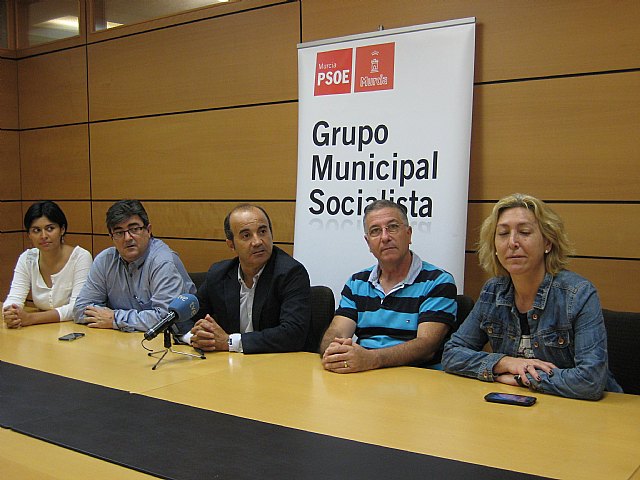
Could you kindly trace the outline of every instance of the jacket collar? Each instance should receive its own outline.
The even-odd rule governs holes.
[[[504,306],[513,307],[515,303],[515,291],[514,286],[509,276],[499,277],[498,282],[499,286],[497,290],[496,299],[496,304]],[[548,297],[553,280],[553,275],[547,272],[544,277],[539,287],[533,304],[533,308],[541,310],[545,309]]]

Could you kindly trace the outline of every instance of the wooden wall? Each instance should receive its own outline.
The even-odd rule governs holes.
[[[418,0],[304,0],[294,1],[246,0],[236,3],[96,33],[84,33],[81,37],[0,57],[0,166],[4,179],[0,206],[0,289],[6,292],[15,259],[24,246],[20,228],[22,211],[35,199],[58,199],[70,218],[70,240],[98,251],[111,244],[104,226],[104,212],[115,199],[140,198],[148,208],[155,235],[166,240],[181,256],[190,271],[204,270],[213,262],[231,255],[223,241],[222,220],[228,209],[241,200],[261,203],[273,217],[275,243],[292,251],[295,202],[297,139],[297,43],[390,28],[472,16],[477,17],[477,36],[465,292],[475,298],[486,276],[480,271],[474,249],[479,224],[498,198],[515,191],[529,192],[552,204],[565,220],[578,252],[570,267],[591,279],[598,286],[605,308],[640,311],[640,255],[638,219],[640,215],[640,43],[640,2],[624,0],[613,3],[593,0],[538,1]]]
[[[1,184],[0,191],[0,295],[4,301],[11,280],[15,263],[18,255],[23,249],[22,229],[20,167],[19,148],[19,133],[17,67],[16,61],[10,55],[3,55],[0,50],[0,179]]]

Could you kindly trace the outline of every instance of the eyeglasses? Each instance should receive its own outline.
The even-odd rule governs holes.
[[[111,237],[114,239],[122,239],[127,232],[132,236],[139,236],[143,231],[147,229],[147,227],[143,226],[136,226],[130,228],[126,230],[122,230],[114,232],[111,233]]]
[[[368,236],[372,238],[379,237],[383,232],[385,230],[391,235],[398,233],[403,225],[395,223],[392,223],[384,227],[380,227],[376,226],[369,229]]]

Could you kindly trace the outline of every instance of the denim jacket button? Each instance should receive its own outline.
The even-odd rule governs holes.
[[[537,320],[538,318],[538,314],[534,313],[532,316],[532,318],[533,320]]]
[[[487,371],[484,371],[483,374],[483,376],[485,379],[488,378],[488,374]]]
[[[488,327],[487,329],[487,333],[490,334],[494,333],[493,332],[493,328],[492,327]]]
[[[538,342],[537,341],[533,343],[535,344],[533,344],[534,348],[538,348],[539,346]]]
[[[562,337],[560,337],[558,341],[559,345],[563,345],[564,343],[564,338]]]

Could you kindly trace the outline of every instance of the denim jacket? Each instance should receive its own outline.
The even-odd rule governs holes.
[[[596,400],[602,397],[603,390],[623,392],[608,369],[607,340],[600,302],[595,287],[587,280],[573,272],[563,270],[555,276],[546,274],[539,288],[532,308],[527,314],[531,337],[531,343],[535,358],[553,363],[558,367],[551,376],[539,370],[540,382],[527,374],[531,390],[573,398]],[[488,381],[494,381],[494,365],[505,356],[516,357],[521,335],[521,329],[514,298],[514,288],[509,277],[494,277],[484,285],[479,298],[469,316],[445,345],[442,361],[445,371]],[[493,353],[481,351],[488,341]]]

